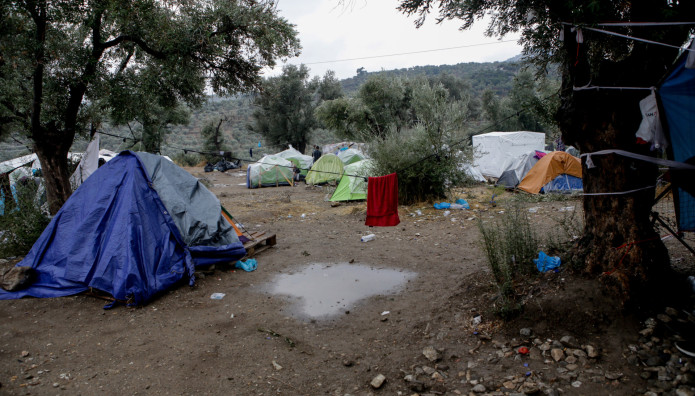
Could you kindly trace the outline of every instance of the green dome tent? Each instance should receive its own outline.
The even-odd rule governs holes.
[[[287,149],[274,155],[279,157],[284,158],[290,161],[299,169],[301,174],[306,175],[311,167],[312,167],[313,159],[311,156],[303,154],[291,146]]]
[[[316,161],[307,175],[305,180],[308,185],[314,185],[326,183],[330,181],[336,181],[340,179],[343,173],[344,164],[339,157],[333,154],[325,154]]]
[[[331,201],[365,200],[367,196],[367,182],[364,178],[371,175],[371,170],[374,162],[370,159],[366,159],[344,166],[344,173],[337,187],[330,200]]]
[[[267,155],[254,164],[249,164],[247,171],[247,188],[254,188],[287,185],[293,185],[293,164],[289,160],[273,155]]]
[[[348,165],[362,160],[366,159],[366,157],[363,153],[359,151],[354,149],[349,148],[344,150],[340,150],[337,155],[343,163],[344,165]]]

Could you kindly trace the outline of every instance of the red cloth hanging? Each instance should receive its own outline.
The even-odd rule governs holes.
[[[399,224],[400,220],[398,214],[398,182],[396,172],[385,176],[375,177],[369,177],[368,182],[367,205],[367,216],[365,225],[370,226],[395,226]]]

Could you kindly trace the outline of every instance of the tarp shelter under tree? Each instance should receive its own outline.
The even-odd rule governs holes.
[[[110,294],[114,299],[137,305],[146,303],[159,293],[186,279],[192,284],[195,266],[232,262],[244,257],[246,252],[234,229],[224,218],[218,199],[194,177],[180,167],[158,155],[125,151],[92,174],[71,196],[57,213],[27,255],[17,266],[31,267],[37,272],[37,278],[28,288],[13,292],[0,290],[0,299],[9,299],[27,296],[42,297],[56,297],[76,294],[92,288]]]
[[[505,168],[507,161],[534,150],[543,151],[545,148],[545,134],[537,132],[518,131],[516,132],[493,132],[472,136],[472,143],[474,150],[474,165],[479,168],[483,175],[488,177],[499,178]]]

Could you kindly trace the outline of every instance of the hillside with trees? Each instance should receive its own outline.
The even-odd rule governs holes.
[[[220,131],[226,145],[237,157],[248,158],[250,148],[253,148],[255,158],[262,154],[276,151],[282,147],[267,146],[262,135],[252,130],[255,94],[240,94],[231,97],[211,96],[197,108],[186,108],[189,112],[188,123],[182,124],[168,125],[164,127],[160,149],[162,154],[172,157],[178,156],[186,152],[204,152],[204,140],[201,133],[206,124],[211,123],[216,125],[221,119]],[[521,59],[517,57],[503,62],[475,63],[462,63],[454,65],[423,66],[376,72],[357,71],[356,76],[338,81],[346,98],[354,97],[367,79],[381,76],[387,77],[414,78],[418,77],[462,80],[468,84],[467,92],[478,105],[482,105],[485,95],[494,98],[499,102],[507,100],[514,87],[514,78],[522,68]],[[102,147],[118,152],[127,149],[140,149],[142,136],[143,125],[137,121],[122,122],[117,126],[105,122],[99,130],[102,134]],[[0,146],[0,160],[5,160],[29,153],[30,142],[26,139],[15,135],[7,138]],[[334,142],[339,138],[331,131],[319,127],[313,133],[309,145]],[[83,138],[78,137],[70,150],[78,152],[84,150],[88,142]],[[481,114],[482,119],[488,119],[487,114]],[[476,110],[484,113],[484,109]]]

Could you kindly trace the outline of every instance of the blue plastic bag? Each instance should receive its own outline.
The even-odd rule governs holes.
[[[433,205],[435,209],[449,209],[451,205],[452,204],[445,202],[441,202],[443,203],[436,203]]]
[[[254,271],[257,267],[257,263],[256,259],[248,259],[244,262],[240,260],[235,263],[235,268],[238,268],[248,272]]]
[[[559,257],[555,256],[549,256],[541,250],[539,253],[538,259],[533,259],[534,264],[535,264],[540,272],[546,272],[555,269],[561,265],[561,261]]]
[[[464,209],[470,209],[470,206],[466,200],[462,199],[457,199],[455,203],[463,206]]]

